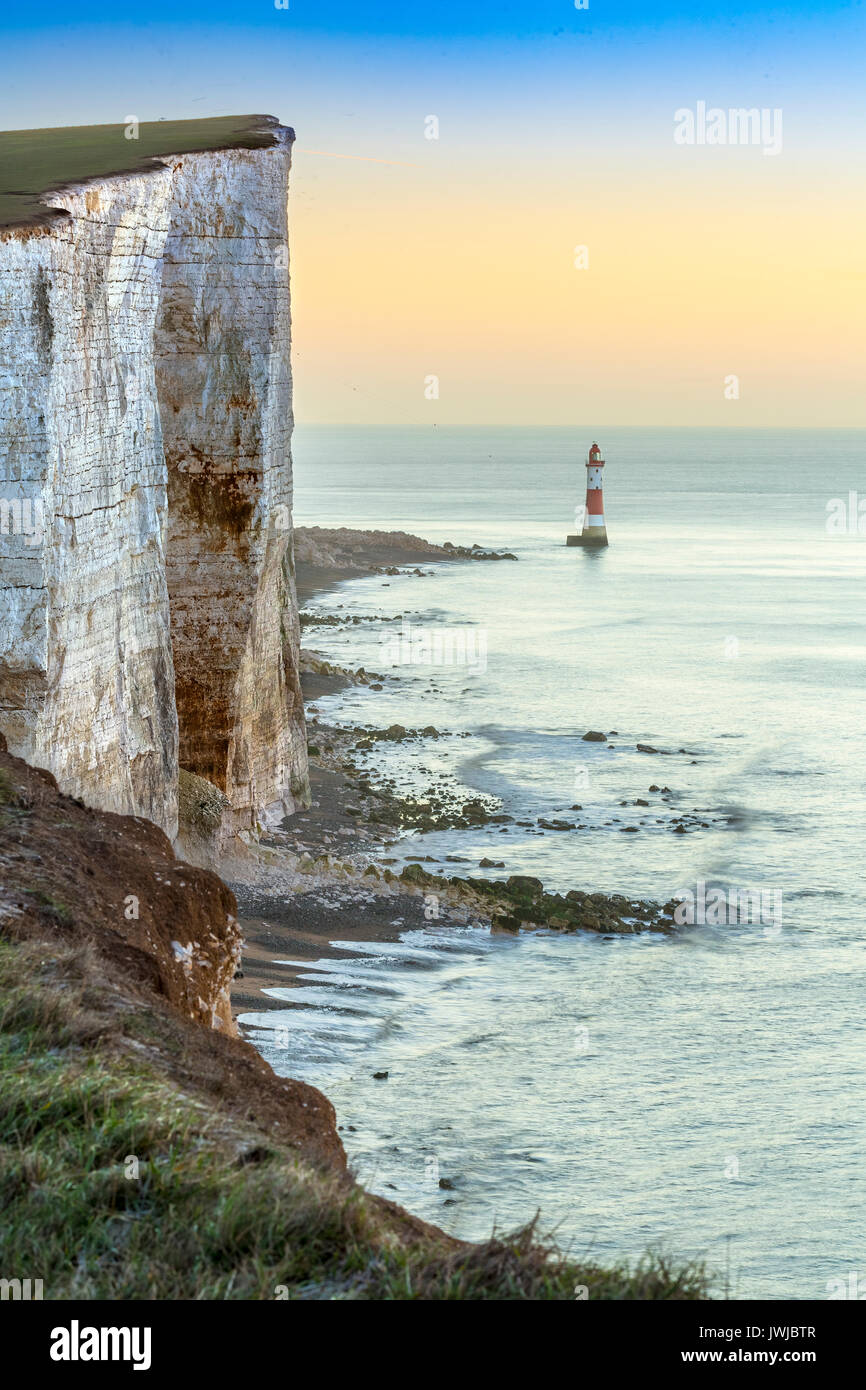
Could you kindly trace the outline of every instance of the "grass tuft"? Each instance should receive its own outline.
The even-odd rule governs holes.
[[[8,774],[5,769],[0,768],[0,806],[9,804],[13,799],[15,795],[15,788]]]

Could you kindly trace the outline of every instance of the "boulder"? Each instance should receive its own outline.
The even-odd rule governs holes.
[[[522,875],[511,875],[506,882],[506,890],[512,896],[533,901],[542,897],[544,892],[542,881],[534,877]]]

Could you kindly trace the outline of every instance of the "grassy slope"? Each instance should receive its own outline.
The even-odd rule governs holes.
[[[181,121],[148,122],[140,124],[138,140],[124,138],[125,124],[0,132],[0,226],[32,224],[45,218],[45,208],[38,196],[46,191],[89,178],[153,167],[153,160],[161,156],[209,149],[265,147],[273,143],[273,136],[261,128],[274,118],[248,115]]]
[[[704,1270],[651,1257],[632,1269],[571,1260],[538,1239],[534,1227],[473,1246],[458,1243],[358,1187],[345,1173],[305,1161],[267,1125],[229,1108],[222,1089],[197,1093],[179,1064],[185,1033],[216,1050],[220,1040],[196,1024],[130,995],[87,940],[74,932],[75,912],[62,902],[62,884],[47,881],[38,899],[42,925],[35,933],[0,936],[0,1267],[7,1278],[42,1278],[46,1299],[469,1299],[574,1300],[581,1285],[595,1299],[694,1299],[708,1297]],[[37,810],[0,766],[0,841],[17,850],[36,843]],[[15,880],[16,856],[7,854],[8,887],[25,899],[30,891]],[[70,855],[84,852],[73,827],[68,835]],[[52,864],[62,851],[55,841]]]
[[[77,955],[0,942],[0,1265],[8,1277],[43,1278],[47,1299],[449,1299],[573,1300],[582,1285],[591,1299],[691,1299],[707,1297],[703,1272],[650,1258],[634,1269],[572,1262],[538,1240],[532,1227],[508,1237],[462,1248],[431,1233],[407,1239],[387,1207],[341,1176],[313,1169],[261,1136],[259,1146],[240,1150],[219,1115],[196,1103],[148,1067],[106,1053],[99,1044],[102,1028]],[[138,1158],[137,1177],[128,1161]]]

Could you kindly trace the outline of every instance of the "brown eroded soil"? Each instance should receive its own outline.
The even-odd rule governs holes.
[[[101,1050],[146,1061],[186,1093],[219,1110],[226,1124],[253,1125],[314,1163],[346,1168],[331,1103],[312,1086],[277,1076],[251,1045],[234,1036],[227,995],[239,959],[240,939],[234,895],[216,875],[177,860],[165,835],[149,821],[94,811],[58,792],[53,776],[9,755],[0,735],[0,931],[13,940],[45,942],[45,950],[79,948],[92,986],[88,1000]],[[128,899],[138,899],[138,918],[127,918]]]

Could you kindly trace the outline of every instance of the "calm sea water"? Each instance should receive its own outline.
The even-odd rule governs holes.
[[[391,666],[382,639],[401,630],[401,622],[316,631],[309,643],[338,660],[401,676],[379,694],[356,689],[317,703],[324,717],[472,733],[392,754],[393,771],[412,781],[444,776],[501,798],[505,811],[533,825],[443,833],[405,844],[406,853],[493,858],[555,886],[668,898],[699,884],[782,892],[782,922],[714,922],[673,938],[499,937],[441,920],[391,946],[357,946],[353,960],[320,962],[285,1012],[245,1017],[276,1070],[314,1081],[334,1100],[352,1164],[364,1182],[464,1238],[518,1225],[536,1213],[576,1253],[635,1258],[650,1247],[703,1258],[728,1277],[731,1296],[826,1298],[829,1282],[859,1272],[866,1293],[866,1047],[864,1043],[864,697],[866,537],[827,534],[827,502],[866,487],[864,432],[601,431],[610,548],[596,555],[563,546],[583,494],[590,431],[306,430],[295,435],[297,524],[409,530],[432,539],[510,548],[520,561],[434,567],[433,577],[357,579],[320,602],[326,611],[405,616],[411,628],[485,643],[487,659],[472,666]],[[708,826],[676,835],[670,818],[697,809]],[[539,833],[538,816],[579,822],[581,830]],[[581,741],[586,729],[618,730],[608,746]],[[669,757],[636,753],[637,740],[671,752]],[[273,1027],[289,1028],[289,1048],[274,1046]],[[335,911],[334,940],[346,925]]]

